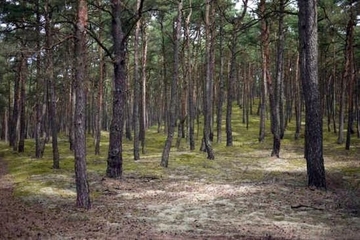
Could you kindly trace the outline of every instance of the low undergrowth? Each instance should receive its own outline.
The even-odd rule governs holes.
[[[101,230],[84,236],[77,232],[63,234],[75,238],[91,237],[97,238],[121,236],[124,218],[137,226],[141,223],[150,228],[155,237],[164,234],[170,234],[172,238],[186,239],[199,237],[220,238],[289,238],[311,239],[340,237],[347,231],[348,236],[355,239],[360,231],[360,140],[353,137],[351,150],[345,150],[343,145],[336,144],[337,136],[333,133],[324,131],[324,156],[328,186],[327,192],[309,190],[306,186],[306,163],[303,157],[303,145],[304,139],[294,140],[294,126],[290,123],[283,139],[279,159],[270,157],[272,142],[270,133],[263,142],[257,142],[258,120],[254,117],[248,130],[240,121],[234,121],[234,146],[226,147],[224,142],[214,144],[215,160],[206,160],[206,154],[198,150],[190,151],[186,139],[182,139],[179,149],[172,147],[168,168],[159,167],[165,137],[165,133],[158,133],[156,128],[150,128],[146,134],[146,151],[137,162],[132,159],[133,146],[131,141],[124,139],[123,163],[124,177],[122,181],[114,181],[105,177],[108,142],[108,133],[102,132],[101,155],[94,155],[93,139],[88,135],[87,142],[87,159],[88,175],[94,209],[87,213],[79,212],[70,207],[74,205],[76,194],[74,179],[74,158],[65,136],[59,141],[60,169],[52,169],[51,144],[47,143],[43,159],[34,158],[34,140],[27,139],[24,153],[15,153],[4,143],[0,143],[1,147],[0,154],[7,163],[9,173],[14,183],[16,196],[31,204],[39,204],[48,209],[58,212],[60,208],[65,208],[63,218],[73,222],[87,222],[91,225],[101,225]],[[197,149],[201,139],[197,139]],[[73,231],[77,230],[68,226]]]

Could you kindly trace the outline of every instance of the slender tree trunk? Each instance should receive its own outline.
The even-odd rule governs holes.
[[[299,57],[298,53],[296,58],[295,77],[295,90],[294,95],[295,93],[295,117],[296,121],[295,140],[297,140],[300,138],[301,126],[301,122],[302,102],[302,98],[301,85],[301,81],[299,75],[299,68],[300,64],[299,61]]]
[[[194,85],[192,69],[192,53],[190,43],[190,20],[192,13],[192,8],[190,7],[189,13],[186,19],[185,24],[185,45],[187,50],[185,54],[186,54],[185,62],[187,74],[188,90],[188,118],[189,138],[190,150],[194,150],[195,148],[195,135],[194,137],[195,126],[194,122],[195,118],[194,94]],[[191,7],[192,1],[192,0],[190,0],[189,4]]]
[[[225,86],[224,79],[224,61],[223,40],[223,34],[222,18],[220,18],[219,37],[219,48],[220,68],[218,89],[218,91],[217,112],[217,117],[216,121],[217,127],[216,126],[217,132],[217,143],[220,143],[222,140],[222,116],[224,97]]]
[[[91,207],[89,184],[87,180],[86,161],[86,136],[85,132],[86,106],[85,84],[86,78],[85,79],[86,71],[86,28],[88,17],[88,12],[86,2],[85,0],[79,0],[77,17],[75,45],[75,54],[77,62],[76,67],[76,77],[75,81],[76,83],[75,87],[76,93],[75,120],[74,124],[75,138],[75,149],[74,153],[75,157],[75,175],[77,195],[76,203],[77,207],[88,209],[92,208]]]
[[[211,49],[213,33],[212,32],[212,25],[210,22],[211,0],[206,0],[205,24],[206,44],[205,49],[206,67],[204,87],[203,96],[204,105],[203,109],[204,113],[204,122],[203,137],[203,141],[207,155],[207,159],[213,159],[215,158],[213,150],[211,144],[211,136],[212,131],[211,130],[212,108],[212,98],[213,84],[211,62],[212,64],[212,53]]]
[[[300,69],[305,101],[306,113],[305,144],[305,155],[307,166],[308,186],[326,190],[325,172],[323,154],[322,129],[322,119],[318,81],[318,59],[317,28],[317,15],[316,0],[303,1],[299,0],[298,2],[299,12],[299,29]]]
[[[45,31],[46,39],[45,43],[46,47],[46,75],[48,82],[49,100],[48,98],[49,106],[49,121],[51,129],[52,142],[53,164],[53,169],[60,169],[59,162],[59,153],[58,148],[57,135],[58,127],[56,117],[56,105],[55,86],[55,82],[53,70],[54,70],[53,62],[52,35],[52,24],[50,4],[48,0],[47,0],[45,4]]]
[[[26,82],[27,68],[27,64],[26,62],[27,60],[25,56],[22,57],[22,61],[20,64],[22,65],[21,70],[20,74],[19,72],[20,77],[19,82],[20,80],[20,89],[19,108],[20,112],[19,121],[19,135],[18,152],[24,152],[25,148],[25,138],[26,132],[25,127],[26,129],[25,110],[25,93],[26,95],[25,88]]]
[[[139,160],[140,158],[140,152],[139,145],[140,147],[139,134],[139,115],[140,93],[140,87],[141,83],[140,72],[139,60],[140,46],[140,33],[141,23],[142,22],[138,21],[135,28],[134,41],[134,76],[133,99],[133,128],[134,132],[133,147],[134,160]],[[138,10],[140,4],[140,0],[137,0],[137,8]]]
[[[260,89],[261,87],[260,108],[260,121],[259,138],[259,142],[263,142],[265,137],[265,131],[266,111],[266,104],[267,86],[266,86],[268,71],[268,58],[269,58],[268,54],[269,50],[268,51],[269,43],[269,28],[267,22],[265,18],[266,6],[266,2],[265,0],[261,0],[259,4],[260,15],[261,21],[261,41],[262,69],[262,79]]]
[[[227,97],[226,118],[226,146],[232,146],[233,144],[232,127],[232,104],[234,97],[234,92],[235,84],[234,84],[236,76],[236,54],[237,54],[236,50],[237,44],[237,33],[236,28],[237,27],[233,26],[233,30],[231,48],[230,72],[229,74],[227,88]]]
[[[351,134],[354,132],[352,127],[353,123],[353,115],[354,117],[353,111],[354,107],[353,106],[354,101],[353,96],[355,79],[354,58],[354,33],[355,19],[355,15],[351,9],[350,18],[347,25],[347,29],[346,46],[345,74],[344,78],[348,85],[348,94],[349,98],[348,101],[348,112],[347,131],[346,144],[345,149],[348,150],[350,149]]]
[[[168,127],[167,139],[166,139],[164,148],[162,154],[161,163],[160,165],[164,167],[168,167],[168,163],[171,146],[174,133],[176,124],[176,113],[177,91],[177,85],[179,74],[179,52],[180,48],[181,28],[183,2],[184,1],[180,0],[178,4],[178,11],[177,15],[175,35],[174,44],[174,63],[173,76],[171,84],[171,93],[169,115],[170,123]]]
[[[140,90],[141,94],[140,99],[140,120],[139,139],[141,143],[142,154],[146,154],[145,145],[145,136],[147,125],[147,106],[146,89],[147,79],[146,72],[147,62],[148,36],[145,22],[143,25],[142,31],[143,43],[142,53],[143,51],[142,64],[142,68],[141,85]]]

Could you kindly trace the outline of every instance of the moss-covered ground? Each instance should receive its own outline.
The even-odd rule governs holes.
[[[353,135],[350,150],[345,150],[345,146],[337,143],[337,135],[324,130],[324,157],[327,174],[328,191],[309,190],[306,185],[306,164],[303,154],[304,139],[294,140],[294,118],[288,124],[282,144],[279,159],[270,157],[272,143],[272,139],[267,122],[267,134],[264,142],[258,142],[259,118],[253,114],[250,118],[249,129],[241,121],[242,117],[236,106],[233,115],[234,146],[225,147],[225,130],[222,137],[223,141],[216,144],[216,135],[213,145],[216,160],[208,160],[205,153],[199,151],[201,139],[197,138],[195,151],[190,151],[186,138],[182,139],[180,147],[171,149],[168,169],[159,166],[166,135],[151,126],[146,133],[146,153],[137,161],[133,161],[133,142],[123,139],[123,179],[119,181],[105,178],[108,143],[108,132],[102,132],[101,152],[98,156],[94,154],[94,144],[91,136],[87,136],[87,167],[93,207],[88,213],[74,207],[76,195],[74,180],[74,158],[65,135],[59,137],[60,169],[52,169],[52,160],[51,143],[47,144],[43,159],[35,159],[34,154],[34,140],[30,139],[26,140],[25,152],[20,154],[12,151],[5,142],[0,142],[0,153],[3,169],[7,165],[7,176],[3,171],[2,182],[11,180],[13,193],[11,199],[19,209],[25,209],[24,204],[29,207],[25,212],[30,220],[28,225],[19,219],[22,213],[7,212],[7,223],[0,230],[0,238],[16,238],[15,230],[21,234],[17,237],[31,238],[38,236],[60,239],[204,239],[339,239],[360,239],[360,140]],[[41,212],[45,216],[41,221],[36,212]],[[18,223],[23,227],[11,228]]]

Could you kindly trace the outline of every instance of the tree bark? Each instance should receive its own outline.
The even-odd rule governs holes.
[[[300,70],[303,87],[306,111],[305,144],[305,155],[307,166],[308,186],[320,189],[326,189],[325,171],[323,158],[322,119],[318,81],[318,59],[317,28],[317,11],[316,0],[303,1],[299,0],[298,2],[299,12],[299,39],[300,61]]]
[[[212,30],[212,25],[210,21],[211,0],[206,0],[205,24],[206,43],[205,50],[206,66],[204,87],[203,96],[204,105],[203,109],[204,115],[203,143],[204,144],[208,159],[213,159],[215,158],[212,146],[211,145],[211,138],[212,130],[211,132],[212,109],[213,84],[212,63],[212,39],[213,35]]]
[[[79,0],[78,7],[75,42],[76,70],[75,88],[76,94],[75,117],[74,127],[75,135],[75,144],[74,148],[75,162],[75,174],[77,197],[76,202],[76,206],[81,208],[90,209],[91,207],[89,184],[87,180],[86,161],[86,130],[85,126],[86,116],[86,96],[85,92],[86,58],[86,28],[88,17],[87,5],[85,0]]]
[[[139,134],[139,126],[140,122],[139,118],[140,92],[141,85],[140,70],[140,62],[139,58],[141,46],[140,48],[140,37],[141,23],[139,20],[136,24],[134,38],[134,67],[133,102],[133,129],[134,133],[133,146],[133,154],[134,160],[139,160],[140,158],[140,150],[139,145],[140,147]],[[136,8],[138,9],[140,5],[140,0],[137,0],[137,3]]]
[[[170,105],[169,114],[168,114],[170,122],[169,123],[167,137],[164,148],[162,154],[161,161],[160,165],[164,167],[168,167],[169,156],[173,137],[175,129],[177,116],[176,115],[177,90],[177,86],[179,74],[179,53],[181,33],[181,25],[182,15],[183,1],[179,0],[178,5],[178,10],[176,22],[175,27],[176,25],[174,44],[174,63],[173,76],[171,84],[171,88]]]
[[[106,175],[111,178],[122,178],[122,137],[124,121],[124,107],[126,103],[126,66],[125,62],[126,48],[126,41],[123,30],[123,26],[121,20],[122,0],[111,0],[112,16],[112,32],[114,52],[114,58],[113,62],[114,70],[113,110],[113,114],[110,127],[110,135]]]
[[[276,78],[275,83],[273,87],[273,101],[271,105],[272,121],[273,145],[271,156],[275,156],[279,159],[280,155],[281,140],[283,133],[283,120],[282,101],[282,97],[283,93],[282,89],[283,79],[283,72],[284,50],[284,28],[283,24],[284,12],[284,0],[280,0],[280,9],[278,27],[278,40],[277,45],[276,68]]]
[[[266,83],[269,72],[268,70],[269,54],[269,27],[267,21],[267,19],[265,19],[266,7],[266,2],[265,0],[261,0],[259,4],[260,15],[261,23],[261,44],[262,66],[262,79],[260,89],[261,87],[260,108],[260,119],[259,138],[259,142],[263,142],[265,138],[265,131],[266,105],[267,87]]]
[[[27,70],[27,61],[26,56],[21,57],[22,61],[20,64],[22,65],[21,70],[20,74],[19,72],[20,77],[19,82],[20,80],[20,89],[19,108],[20,112],[19,121],[19,135],[18,152],[24,152],[25,148],[25,136],[26,132],[25,107],[26,101],[25,96],[26,92],[25,90]]]
[[[51,131],[52,142],[53,166],[54,169],[60,169],[59,162],[59,153],[58,148],[57,135],[58,127],[56,117],[56,101],[54,75],[53,70],[54,72],[53,59],[53,55],[52,36],[53,38],[52,29],[52,21],[51,17],[52,13],[51,12],[49,0],[47,0],[45,4],[45,32],[46,38],[45,42],[46,48],[46,75],[48,87],[48,102],[49,106],[48,111],[49,120]]]

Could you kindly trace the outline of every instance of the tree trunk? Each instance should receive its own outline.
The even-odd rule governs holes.
[[[203,141],[204,146],[207,153],[207,159],[213,159],[215,158],[213,150],[211,144],[211,134],[212,106],[213,77],[212,70],[212,40],[213,35],[212,30],[212,25],[210,21],[211,0],[206,0],[205,24],[206,44],[205,49],[206,67],[204,89],[203,94],[204,108],[203,106],[204,118]]]
[[[171,93],[169,114],[168,114],[170,122],[169,123],[167,137],[164,148],[162,154],[161,163],[160,165],[164,167],[168,167],[168,163],[171,146],[174,133],[176,124],[176,113],[177,91],[177,85],[179,74],[179,54],[180,48],[181,26],[183,2],[184,1],[180,0],[178,4],[178,11],[177,15],[175,35],[174,44],[174,63],[173,76],[171,84]]]
[[[85,82],[86,68],[86,28],[88,17],[88,12],[86,2],[85,0],[79,0],[78,5],[78,13],[77,17],[75,45],[75,55],[77,59],[76,70],[75,88],[76,94],[75,119],[74,125],[75,137],[75,149],[74,153],[75,157],[75,175],[77,195],[76,203],[77,207],[88,209],[91,209],[91,204],[89,190],[89,185],[87,180],[86,161],[86,136],[85,132],[86,108]]]
[[[259,4],[260,15],[261,23],[261,44],[262,66],[262,80],[260,84],[261,91],[260,104],[260,121],[259,138],[259,142],[263,142],[265,137],[265,133],[266,103],[267,88],[266,84],[268,75],[269,74],[268,70],[269,54],[269,28],[266,18],[265,20],[266,6],[266,2],[265,0],[261,0]]]
[[[143,43],[142,54],[143,52],[142,61],[142,68],[141,85],[140,90],[141,94],[140,99],[140,110],[139,108],[140,120],[139,139],[141,143],[142,154],[146,154],[145,145],[145,136],[147,125],[147,102],[146,91],[147,75],[146,77],[147,70],[146,72],[147,60],[148,36],[145,23],[144,25],[143,23],[142,34],[143,39]]]
[[[113,112],[110,128],[109,150],[108,151],[107,166],[106,175],[111,178],[122,178],[122,137],[124,121],[124,113],[125,115],[124,107],[126,103],[126,66],[125,62],[126,58],[126,41],[123,30],[123,26],[121,20],[122,0],[111,0],[112,16],[112,32],[114,52],[114,59],[113,63],[114,69]]]
[[[273,87],[273,103],[271,104],[272,120],[273,146],[271,156],[275,156],[279,158],[280,152],[281,140],[283,133],[283,120],[282,101],[281,103],[282,98],[283,90],[282,92],[283,72],[284,46],[284,32],[283,28],[284,9],[285,5],[284,4],[284,0],[280,0],[280,8],[278,28],[277,56],[276,63],[276,79],[275,83]]]
[[[299,28],[300,70],[305,101],[306,114],[305,141],[305,155],[307,166],[308,186],[320,189],[326,189],[325,171],[323,155],[322,124],[322,119],[318,81],[318,60],[317,27],[317,15],[316,0],[303,1],[299,0],[298,2],[299,12]]]
[[[105,75],[104,77],[105,65],[103,50],[99,45],[98,49],[99,59],[99,75],[97,85],[97,92],[95,116],[95,136],[94,140],[95,144],[95,155],[100,155],[101,131],[102,127],[101,122],[102,122],[103,100],[103,87]],[[103,26],[102,26],[100,26],[99,31],[99,36],[98,34],[99,41],[102,41],[102,32]],[[103,25],[102,22],[102,13],[100,10],[98,14],[99,20],[99,22]],[[98,4],[100,4],[100,0],[98,2]]]
[[[189,140],[190,150],[194,150],[195,148],[195,138],[194,134],[195,128],[194,122],[195,118],[194,94],[194,85],[192,69],[193,56],[192,55],[192,50],[190,46],[190,20],[192,13],[192,8],[190,7],[188,16],[187,17],[185,23],[185,45],[187,50],[185,53],[186,55],[185,62],[187,74],[187,78],[186,79],[188,83],[188,120],[189,136]],[[190,5],[191,7],[191,0],[190,1]]]
[[[18,152],[24,152],[25,148],[25,137],[26,132],[25,127],[26,129],[25,110],[25,101],[26,103],[25,97],[25,93],[27,69],[27,60],[25,56],[22,57],[22,61],[20,64],[22,65],[21,70],[20,74],[19,72],[20,77],[19,82],[20,80],[20,89],[19,108],[20,112],[19,121],[19,135]]]
[[[38,158],[42,158],[45,146],[45,142],[42,138],[43,134],[42,128],[43,120],[43,108],[44,102],[43,104],[44,96],[44,90],[43,85],[44,85],[40,75],[41,69],[41,55],[39,51],[36,55],[36,74],[37,78],[36,85],[36,112],[35,135],[35,157]],[[41,21],[40,6],[40,0],[38,0],[36,13],[37,23],[38,23],[36,28],[37,38],[37,48],[40,49],[41,45],[41,32],[40,25]]]
[[[49,107],[48,111],[49,121],[51,129],[52,142],[53,164],[53,169],[60,169],[59,162],[59,155],[57,138],[57,134],[58,128],[57,130],[56,109],[55,82],[54,76],[53,56],[52,36],[53,38],[52,29],[52,24],[50,4],[48,0],[47,0],[45,4],[45,32],[46,38],[45,42],[46,48],[46,74],[48,86],[49,95],[48,99]]]
[[[222,140],[222,116],[224,97],[225,88],[224,77],[224,61],[223,40],[223,34],[222,18],[220,18],[219,38],[219,48],[220,68],[218,89],[218,91],[217,112],[216,126],[217,132],[217,143],[220,143]]]
[[[234,84],[236,76],[236,58],[237,36],[236,38],[237,34],[236,26],[233,25],[233,29],[231,47],[230,51],[231,49],[230,71],[228,79],[227,90],[227,97],[226,118],[226,146],[232,146],[233,144],[232,127],[232,104],[234,97],[234,90],[235,84]]]
[[[21,74],[23,63],[23,57],[24,57],[21,53],[20,57],[17,57],[18,65],[16,77],[15,76],[14,88],[13,105],[12,114],[10,126],[10,132],[9,145],[13,147],[13,151],[17,151],[18,149],[18,140],[17,142],[18,136],[18,129],[19,113],[19,109],[20,89],[20,84]]]
[[[353,105],[354,101],[353,96],[355,79],[354,58],[354,36],[355,16],[350,5],[350,18],[347,25],[346,43],[345,68],[344,78],[348,86],[348,97],[349,95],[348,104],[348,115],[347,128],[346,147],[345,145],[346,150],[350,150],[350,145],[351,135],[354,131],[352,127],[353,123],[353,115],[354,117],[353,109],[354,109]]]

